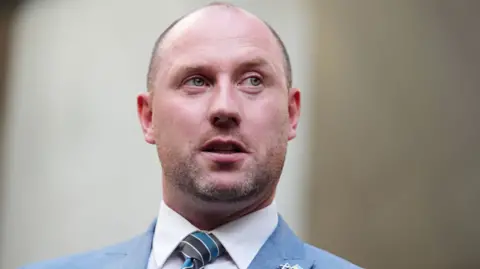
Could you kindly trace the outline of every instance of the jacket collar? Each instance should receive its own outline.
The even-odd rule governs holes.
[[[156,221],[154,221],[149,227],[147,231],[143,234],[135,238],[127,244],[127,247],[123,250],[120,249],[115,251],[111,251],[105,254],[110,255],[116,255],[123,254],[124,257],[119,266],[112,267],[117,269],[126,269],[139,268],[146,269],[147,267],[152,247],[152,243],[155,227]]]
[[[277,227],[262,247],[250,265],[249,269],[280,269],[283,264],[297,265],[304,269],[312,268],[314,261],[305,257],[304,243],[300,240],[288,226],[288,225],[280,215]],[[147,268],[149,258],[151,251],[153,238],[156,222],[155,220],[146,232],[129,242],[126,247],[106,252],[105,255],[120,255],[124,257],[119,268],[123,269],[140,268]]]
[[[313,265],[314,261],[305,257],[304,243],[300,240],[288,226],[288,225],[280,215],[278,225],[270,237],[266,242],[250,265],[249,269],[265,269],[269,268],[274,269],[280,269],[284,264],[297,265],[304,269],[310,269]]]

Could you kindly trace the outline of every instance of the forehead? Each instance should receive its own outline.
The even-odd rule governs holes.
[[[254,58],[261,58],[278,68],[283,69],[283,56],[281,48],[268,26],[255,16],[239,9],[220,7],[209,7],[193,13],[186,17],[177,24],[166,37],[159,48],[160,58],[163,63],[173,64],[181,64],[190,61],[202,61],[206,63],[235,61],[239,63],[243,59],[248,60]]]

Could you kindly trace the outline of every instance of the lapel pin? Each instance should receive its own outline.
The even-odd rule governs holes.
[[[298,265],[299,264],[295,265],[291,265],[288,263],[284,263],[286,264],[280,265],[279,269],[304,269]]]

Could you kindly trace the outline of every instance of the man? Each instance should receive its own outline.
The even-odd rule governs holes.
[[[127,269],[218,268],[260,269],[271,268],[359,268],[349,262],[305,243],[297,238],[277,212],[274,201],[275,191],[283,168],[288,141],[295,138],[300,112],[300,91],[291,87],[291,69],[288,54],[278,35],[265,23],[250,13],[229,4],[215,3],[200,9],[174,22],[158,39],[152,56],[148,78],[148,91],[140,94],[137,99],[138,114],[146,142],[155,145],[163,171],[163,199],[156,223],[144,234],[127,242],[101,250],[37,264],[26,268],[71,269],[123,268]]]

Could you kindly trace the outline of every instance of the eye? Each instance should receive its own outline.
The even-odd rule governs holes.
[[[253,87],[254,86],[259,86],[262,82],[262,80],[260,78],[256,77],[251,77],[247,79]]]
[[[263,81],[260,77],[256,76],[251,76],[243,80],[241,84],[245,85],[246,86],[251,86],[256,87],[260,86],[263,82]]]
[[[204,78],[200,77],[195,77],[188,79],[185,83],[185,85],[189,86],[198,87],[204,87],[208,85],[208,84]]]

